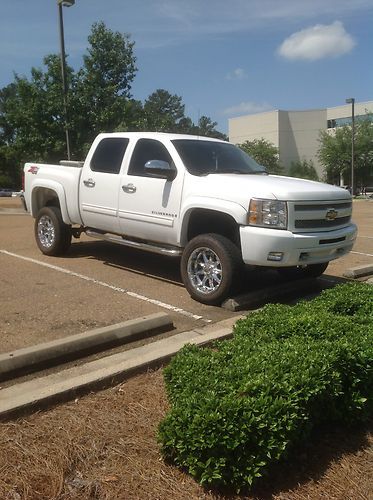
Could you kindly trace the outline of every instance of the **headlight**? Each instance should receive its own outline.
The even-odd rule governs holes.
[[[287,229],[287,206],[286,202],[274,200],[256,199],[251,199],[250,202],[248,214],[248,224],[255,226],[266,227],[280,229]]]

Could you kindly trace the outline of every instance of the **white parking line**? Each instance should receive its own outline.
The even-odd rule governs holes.
[[[353,251],[351,251],[352,254],[356,254],[361,255],[373,257],[373,254],[359,252]]]
[[[16,254],[3,249],[0,252],[0,253],[39,265],[68,275],[73,276],[98,285],[108,288],[117,292],[123,293],[129,296],[155,305],[190,318],[197,320],[201,320],[207,323],[213,321],[171,305],[139,294],[122,288],[114,286],[96,279],[71,271],[61,267],[50,264],[27,257]]]

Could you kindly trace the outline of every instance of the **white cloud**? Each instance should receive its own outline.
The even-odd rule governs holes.
[[[236,69],[226,75],[226,79],[229,80],[242,80],[247,78],[247,75],[244,69],[240,68],[236,68]]]
[[[259,113],[275,109],[271,105],[265,102],[264,103],[246,102],[241,102],[240,104],[224,109],[223,114],[230,116],[238,115],[251,114]]]
[[[278,53],[283,57],[292,60],[304,60],[313,61],[325,58],[333,57],[337,57],[350,52],[354,47],[356,43],[350,34],[347,33],[343,25],[340,21],[336,21],[329,25],[316,25],[293,34],[285,40],[278,49]]]

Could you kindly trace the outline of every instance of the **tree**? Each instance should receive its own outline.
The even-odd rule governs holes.
[[[88,54],[83,57],[84,64],[82,69],[78,72],[76,86],[70,93],[74,98],[74,109],[79,112],[75,113],[77,119],[74,127],[81,135],[78,142],[82,144],[91,143],[93,139],[98,133],[114,131],[120,124],[126,127],[130,126],[131,121],[125,112],[130,110],[126,105],[131,97],[130,91],[137,69],[135,65],[136,59],[133,53],[134,42],[130,41],[129,35],[111,31],[103,22],[94,23],[88,39],[89,43]]]
[[[296,162],[291,163],[288,175],[291,177],[294,177],[318,181],[319,179],[317,172],[315,168],[312,160],[303,159],[303,160]]]
[[[133,45],[128,36],[108,30],[102,22],[94,24],[88,40],[90,44],[84,59],[84,66],[76,73],[67,65],[66,73],[69,90],[68,95],[68,121],[73,157],[82,158],[95,135],[100,132],[115,130],[119,124],[129,129],[138,107],[129,105],[131,84],[136,71]],[[63,101],[60,59],[59,55],[48,55],[43,59],[44,68],[31,68],[31,78],[15,76],[14,82],[0,90],[0,175],[19,179],[19,170],[25,161],[42,161],[55,162],[66,156],[65,121]],[[12,173],[16,168],[17,174]]]
[[[320,148],[318,152],[318,157],[322,165],[325,167],[326,179],[329,183],[339,184],[341,175],[345,179],[350,179],[351,159],[351,131],[347,126],[336,128],[335,135],[332,135],[326,131],[321,131],[319,141],[321,144]]]
[[[14,168],[11,156],[11,149],[9,146],[14,140],[15,130],[5,118],[8,107],[8,102],[14,98],[16,91],[15,84],[11,84],[0,90],[0,187],[14,187],[19,185],[18,169]]]
[[[182,102],[182,98],[176,95],[177,94],[171,95],[166,89],[158,89],[149,96],[145,101],[143,109],[144,111],[144,118],[146,130],[160,131],[165,132],[176,132],[180,131],[180,122],[185,118],[184,114],[185,106]]]
[[[146,127],[144,116],[143,106],[141,101],[133,99],[129,99],[124,103],[123,118],[120,124],[116,127],[115,131],[119,132],[122,131],[145,131]]]
[[[208,117],[203,115],[199,119],[197,127],[195,127],[194,133],[198,135],[216,138],[224,140],[228,140],[226,135],[216,130],[217,122],[213,121]]]
[[[129,35],[111,31],[102,21],[93,25],[88,39],[89,45],[83,60],[83,66],[76,72],[67,65],[66,70],[66,77],[68,85],[68,126],[70,134],[72,157],[78,159],[84,158],[95,136],[101,132],[141,130],[156,130],[173,132],[194,133],[219,137],[220,133],[215,129],[216,123],[206,116],[201,117],[197,126],[184,114],[185,108],[182,98],[163,89],[156,90],[143,103],[131,97],[131,87],[137,71],[136,60],[133,52],[134,42],[130,41]],[[65,119],[63,99],[60,57],[52,54],[45,57],[42,68],[32,68],[30,78],[15,75],[14,82],[0,90],[0,182],[3,186],[8,185],[15,187],[20,185],[22,164],[27,161],[56,163],[66,155]]]
[[[31,68],[31,79],[15,75],[15,81],[0,91],[0,154],[2,170],[6,169],[11,179],[19,186],[20,180],[20,172],[22,165],[25,161],[57,161],[63,154],[65,147],[63,108],[61,93],[62,86],[60,64],[58,56],[51,55],[44,58],[45,70]],[[67,66],[67,75],[71,79],[72,69]]]
[[[262,138],[263,139],[255,139],[251,141],[246,141],[238,146],[244,151],[256,160],[256,162],[262,165],[266,168],[269,173],[279,175],[283,174],[283,169],[280,164],[279,160],[279,156],[278,149],[273,144],[266,140]]]
[[[328,182],[339,184],[342,177],[345,183],[351,183],[351,125],[336,128],[334,135],[325,131],[320,132],[320,148],[318,152],[319,161],[323,164]],[[373,115],[367,114],[363,119],[357,120],[355,124],[354,157],[354,172],[356,181],[356,185],[366,185],[373,182]]]
[[[373,183],[373,114],[367,114],[365,118],[357,123],[357,132],[355,142],[355,159],[357,170],[357,185],[363,186],[372,185]]]

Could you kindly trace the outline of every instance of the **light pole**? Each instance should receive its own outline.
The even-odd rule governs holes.
[[[59,15],[60,41],[61,59],[61,69],[62,79],[63,95],[65,130],[66,139],[67,155],[69,161],[71,159],[70,140],[69,136],[68,117],[68,110],[67,93],[68,91],[66,77],[66,60],[64,38],[63,14],[62,9],[63,6],[69,7],[75,5],[75,0],[57,0],[58,9]]]
[[[351,131],[352,129],[351,148],[351,187],[352,195],[354,195],[355,191],[354,169],[354,153],[355,131],[355,112],[354,108],[355,104],[355,98],[347,98],[345,102],[347,103],[345,104],[351,104],[352,108],[352,126]]]

